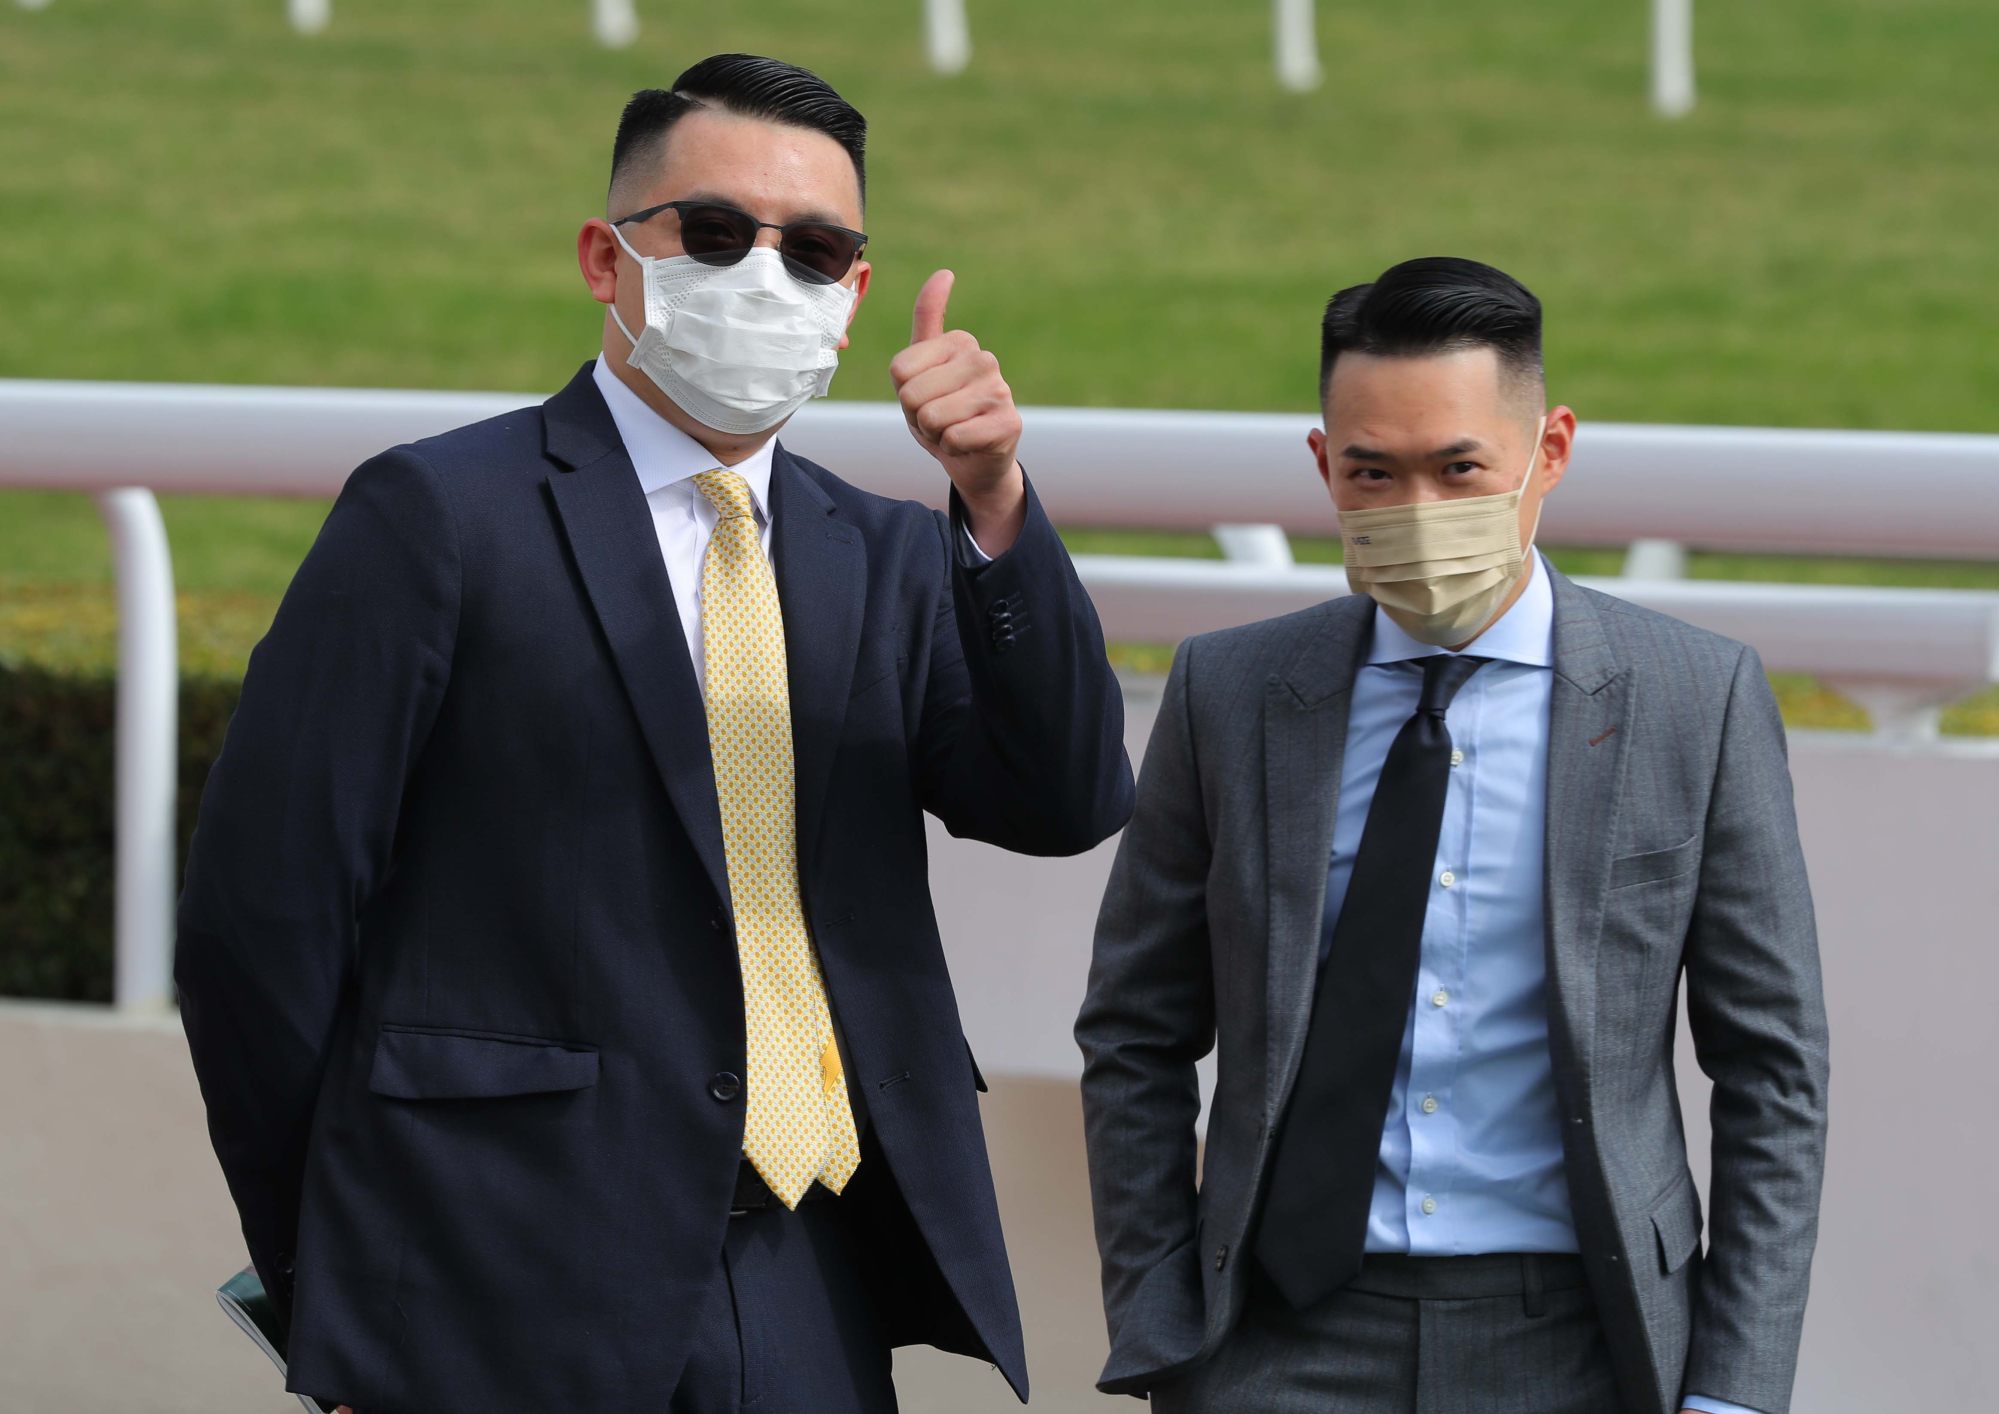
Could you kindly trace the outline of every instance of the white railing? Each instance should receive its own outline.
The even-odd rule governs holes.
[[[1541,537],[1550,544],[1632,545],[1628,575],[1595,586],[1757,645],[1770,668],[1813,673],[1870,709],[1878,732],[1916,744],[1933,735],[1938,708],[1999,679],[1999,593],[1688,582],[1671,576],[1685,548],[1988,558],[1999,556],[1999,436],[1585,424],[1568,478],[1548,506]],[[125,1007],[154,1007],[167,1001],[173,883],[176,670],[171,557],[153,492],[333,497],[358,463],[383,448],[541,401],[531,395],[0,380],[0,487],[41,487],[94,493],[112,533],[120,615],[117,777],[117,998]],[[1293,564],[1286,532],[1328,533],[1333,516],[1304,447],[1310,415],[1028,408],[1022,457],[1066,525],[1214,530],[1227,561],[1080,556],[1077,563],[1112,639],[1161,641],[1292,610],[1348,591],[1339,568]],[[945,483],[891,404],[815,403],[786,428],[786,444],[883,494],[937,503]]]

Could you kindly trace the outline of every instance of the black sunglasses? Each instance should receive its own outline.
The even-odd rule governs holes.
[[[843,278],[853,266],[868,239],[864,233],[819,221],[797,221],[779,225],[763,222],[738,208],[710,201],[678,200],[661,203],[613,221],[613,226],[645,221],[663,211],[674,210],[679,221],[681,246],[686,255],[711,266],[729,266],[739,262],[754,245],[760,229],[779,231],[778,249],[788,273],[805,284],[831,284]]]

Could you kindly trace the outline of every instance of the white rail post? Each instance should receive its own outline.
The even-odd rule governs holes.
[[[635,42],[639,33],[639,24],[632,0],[592,0],[592,26],[594,36],[603,47],[624,48]]]
[[[940,74],[953,75],[964,71],[969,64],[971,53],[968,22],[963,0],[924,0],[925,37],[928,61],[933,69]]]
[[[324,32],[330,23],[331,11],[331,0],[288,0],[288,13],[291,26],[297,33],[309,35]]]
[[[149,489],[125,488],[102,491],[95,497],[110,534],[115,568],[119,622],[114,765],[115,775],[114,1001],[127,1011],[160,1011],[172,1004],[171,966],[176,887],[177,695],[178,686],[175,596],[169,547],[158,503]]]
[[[1319,86],[1322,74],[1318,51],[1314,0],[1274,0],[1274,43],[1275,65],[1280,84],[1287,89],[1298,92],[1311,91]]]
[[[1663,117],[1680,117],[1691,111],[1695,105],[1693,46],[1693,0],[1652,0],[1651,98],[1653,109]]]
[[[1289,569],[1296,563],[1284,527],[1273,524],[1220,524],[1213,528],[1213,534],[1227,561],[1275,569]]]
[[[1662,539],[1643,538],[1633,541],[1628,548],[1622,576],[1627,579],[1652,580],[1677,580],[1686,578],[1688,558],[1685,546],[1678,542]]]
[[[50,0],[16,0],[20,8],[30,10],[40,10],[48,7]]]

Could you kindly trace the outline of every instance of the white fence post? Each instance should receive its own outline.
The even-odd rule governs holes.
[[[1282,526],[1271,524],[1217,524],[1212,532],[1227,561],[1275,569],[1288,569],[1295,563],[1287,533]]]
[[[33,10],[46,9],[50,3],[50,0],[16,0],[21,9]]]
[[[1695,107],[1693,48],[1693,0],[1652,0],[1651,99],[1654,110],[1662,116],[1673,117],[1683,116]]]
[[[292,29],[301,34],[319,34],[329,26],[331,14],[331,0],[288,0],[288,13]]]
[[[1645,538],[1636,540],[1628,547],[1622,574],[1624,578],[1644,580],[1678,580],[1687,577],[1687,554],[1685,546],[1673,540]]]
[[[940,74],[952,75],[964,71],[969,63],[971,52],[968,21],[963,0],[924,0],[925,35],[927,55],[931,67]]]
[[[630,46],[638,37],[639,25],[632,0],[592,0],[592,25],[594,37],[604,47],[621,48]]]
[[[1274,47],[1276,71],[1281,85],[1287,89],[1300,92],[1316,89],[1321,81],[1321,69],[1318,52],[1314,0],[1274,0]]]
[[[169,546],[157,501],[148,488],[122,488],[99,492],[96,499],[112,540],[119,612],[115,742],[114,1000],[122,1010],[161,1011],[172,1003],[171,967],[176,890],[177,696],[178,683],[175,596]]]

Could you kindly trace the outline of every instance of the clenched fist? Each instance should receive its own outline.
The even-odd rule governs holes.
[[[907,421],[918,442],[942,465],[956,487],[970,520],[969,530],[984,552],[996,557],[1012,545],[1026,517],[1025,481],[1015,455],[1023,427],[997,358],[965,330],[944,331],[944,315],[955,277],[950,270],[939,270],[925,282],[914,305],[911,343],[891,361],[890,370]]]

